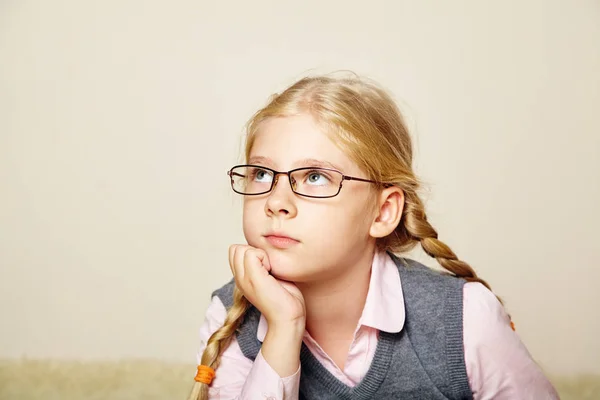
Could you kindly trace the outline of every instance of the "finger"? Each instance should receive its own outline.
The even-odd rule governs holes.
[[[261,261],[263,266],[269,273],[271,272],[271,268],[270,261],[268,255],[265,251],[261,251],[260,255],[259,253],[259,258]]]
[[[234,260],[234,256],[237,245],[234,244],[234,245],[229,246],[228,253],[229,263],[232,274],[233,275],[235,276],[234,266],[233,262]]]
[[[243,281],[245,280],[244,256],[248,249],[248,246],[238,245],[235,250],[233,258],[233,273],[237,283],[240,288],[244,289],[243,285]]]
[[[267,257],[266,253],[262,250],[258,249],[249,249],[244,256],[244,272],[248,282],[252,285],[253,288],[258,288],[265,282],[265,278],[268,278],[269,276],[268,270],[264,267],[263,260]]]
[[[254,255],[258,260],[263,268],[270,272],[271,268],[270,262],[268,256],[268,254],[263,250],[259,248],[256,248],[250,247],[249,250],[253,256]]]

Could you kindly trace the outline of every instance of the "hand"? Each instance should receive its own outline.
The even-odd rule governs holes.
[[[303,331],[306,317],[305,304],[301,291],[292,283],[276,279],[270,274],[271,268],[267,254],[264,250],[245,245],[232,245],[229,249],[229,262],[237,286],[248,300],[265,316],[270,327],[300,324]]]

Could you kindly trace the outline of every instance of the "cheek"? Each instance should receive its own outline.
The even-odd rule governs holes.
[[[310,220],[310,226],[313,230],[314,234],[324,246],[337,246],[346,242],[351,243],[369,236],[368,235],[370,216],[368,209],[357,204],[351,204],[342,202],[320,210],[316,210],[310,217],[304,220]]]
[[[259,202],[244,202],[243,209],[243,215],[242,219],[243,227],[243,232],[245,237],[248,244],[252,246],[256,246],[257,239],[262,233],[260,229],[264,225],[264,221],[260,221],[261,216],[264,214],[263,209],[260,204],[256,204]]]

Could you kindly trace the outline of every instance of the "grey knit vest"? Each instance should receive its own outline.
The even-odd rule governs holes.
[[[321,399],[472,399],[472,395],[468,382],[464,357],[462,313],[462,291],[465,281],[433,270],[412,260],[397,257],[390,253],[398,268],[403,291],[406,315],[404,328],[398,333],[379,332],[379,339],[373,360],[368,371],[362,381],[354,387],[347,386],[332,375],[312,354],[306,345],[302,344],[301,357],[300,399],[312,400]],[[247,313],[236,337],[244,355],[254,361],[262,345],[256,336],[261,313],[253,306]],[[220,299],[228,310],[233,301],[233,280],[212,294]]]

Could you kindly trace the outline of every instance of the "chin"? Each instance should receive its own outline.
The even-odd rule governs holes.
[[[305,275],[308,271],[303,262],[308,261],[302,259],[296,254],[284,250],[274,249],[264,249],[267,253],[271,267],[271,273],[275,278],[291,282],[299,282],[306,281],[309,277]]]

